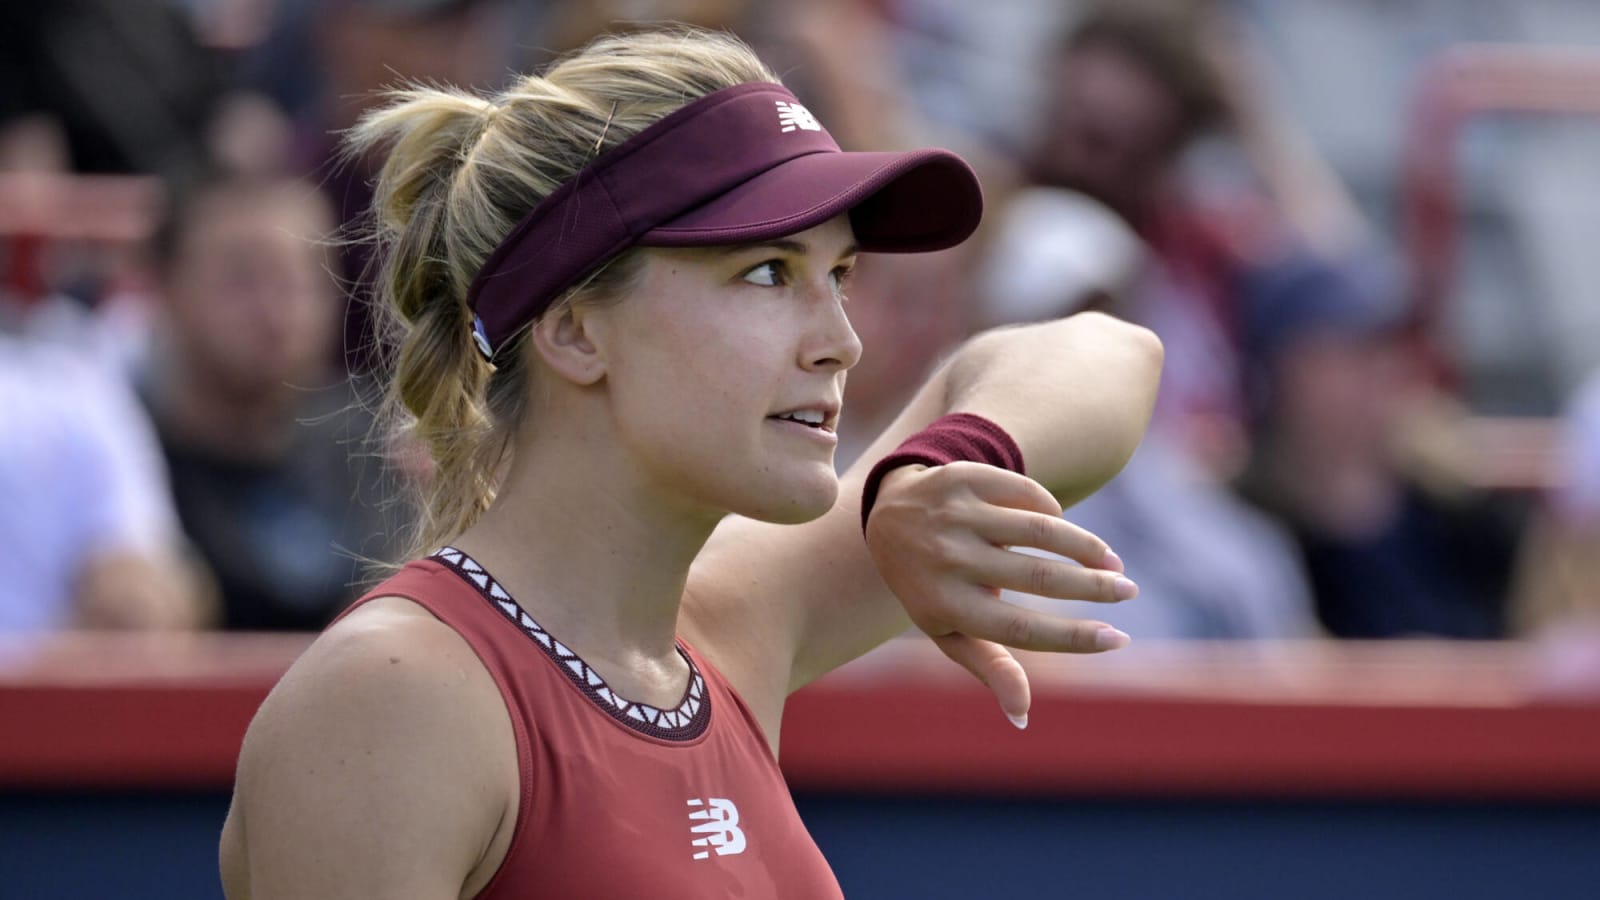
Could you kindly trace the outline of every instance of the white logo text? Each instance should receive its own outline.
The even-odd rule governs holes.
[[[798,129],[818,131],[822,130],[821,125],[805,107],[798,103],[790,103],[783,101],[775,101],[779,114],[779,121],[783,133],[793,132]]]
[[[692,839],[692,846],[713,848],[717,855],[730,855],[742,853],[746,847],[745,835],[739,827],[739,813],[733,802],[727,799],[713,797],[703,801],[697,798],[688,800],[687,804],[691,809],[688,815],[691,821],[701,823],[692,825],[690,833],[702,836]],[[702,850],[694,853],[693,859],[707,859],[711,854],[711,850]]]

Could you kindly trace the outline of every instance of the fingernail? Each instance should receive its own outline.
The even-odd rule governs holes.
[[[1007,713],[1007,717],[1016,728],[1020,730],[1025,730],[1028,725],[1028,719],[1026,714],[1019,716]]]
[[[1127,646],[1131,641],[1130,636],[1110,626],[1104,626],[1098,630],[1095,639],[1095,647],[1100,650],[1114,650]]]
[[[1119,573],[1125,572],[1125,565],[1119,556],[1113,550],[1107,549],[1101,568]]]
[[[1114,596],[1119,600],[1126,600],[1131,599],[1137,596],[1139,592],[1137,584],[1124,576],[1119,575],[1114,582]]]

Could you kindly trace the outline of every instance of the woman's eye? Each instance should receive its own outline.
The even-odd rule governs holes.
[[[853,266],[841,266],[830,272],[830,282],[835,293],[842,297],[853,270]]]
[[[783,283],[782,263],[775,261],[769,261],[760,264],[746,272],[743,278],[750,283],[763,286],[777,286]]]

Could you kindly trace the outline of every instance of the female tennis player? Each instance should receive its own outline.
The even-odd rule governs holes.
[[[950,152],[846,153],[744,45],[727,36],[677,30],[608,38],[490,99],[439,89],[406,90],[353,132],[355,150],[388,149],[374,201],[387,248],[382,297],[402,326],[391,393],[434,457],[415,557],[320,636],[269,696],[248,731],[220,855],[227,895],[237,898],[834,898],[840,888],[798,817],[776,763],[782,710],[788,693],[915,623],[988,684],[1013,720],[1025,725],[1027,681],[1004,647],[1089,652],[1119,647],[1128,637],[1096,622],[1064,621],[996,601],[999,587],[1112,602],[1136,591],[1105,544],[1060,519],[1061,505],[1108,479],[1133,451],[1152,406],[1161,348],[1149,333],[1099,316],[984,334],[959,349],[930,380],[842,485],[831,464],[846,372],[862,351],[845,315],[843,290],[858,253],[936,250],[962,241],[977,227],[982,199],[972,171]],[[1008,552],[1019,544],[1054,550],[1082,566]]]

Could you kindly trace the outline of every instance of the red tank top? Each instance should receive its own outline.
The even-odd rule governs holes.
[[[679,648],[692,669],[688,688],[676,709],[659,709],[620,698],[576,654],[540,627],[482,567],[459,551],[448,548],[425,560],[411,563],[358,601],[396,595],[416,602],[464,637],[493,677],[509,711],[515,735],[521,786],[518,820],[503,863],[477,900],[517,900],[536,897],[685,900],[711,898],[843,898],[834,876],[801,821],[758,723],[728,682],[696,652],[680,641]]]

